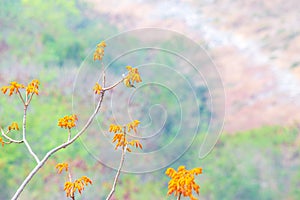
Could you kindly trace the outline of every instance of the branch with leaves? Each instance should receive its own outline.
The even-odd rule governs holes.
[[[27,111],[31,101],[34,95],[39,95],[39,81],[35,80],[31,81],[27,86],[14,81],[7,86],[3,86],[1,89],[2,93],[11,96],[15,94],[19,97],[24,106],[22,129],[22,140],[16,140],[7,135],[13,130],[19,130],[18,124],[14,122],[9,126],[7,131],[4,131],[1,127],[1,132],[0,143],[2,146],[13,143],[18,144],[25,144],[31,156],[35,159],[36,165],[28,175],[19,187],[12,198],[13,199],[17,199],[20,195],[26,186],[30,181],[36,174],[45,164],[48,159],[54,154],[60,150],[66,148],[77,140],[88,128],[92,123],[95,117],[98,113],[101,107],[105,93],[105,92],[114,88],[125,80],[131,83],[137,82],[135,83],[141,82],[141,79],[138,70],[127,65],[128,75],[124,77],[115,83],[110,86],[106,87],[102,87],[99,83],[96,83],[93,89],[96,94],[100,95],[96,108],[83,127],[83,128],[72,136],[71,132],[71,128],[75,127],[78,119],[76,114],[63,117],[58,122],[58,126],[68,129],[68,136],[67,140],[60,145],[52,149],[46,153],[42,159],[39,158],[32,148],[26,137],[27,131],[26,127]],[[101,61],[104,55],[104,48],[106,47],[106,43],[103,41],[98,44],[94,54],[94,60],[97,60]],[[103,86],[105,86],[105,69],[103,75]],[[24,92],[25,89],[25,95]]]
[[[57,171],[58,169],[57,173],[61,175],[62,171],[66,171],[68,177],[68,181],[66,181],[64,185],[64,189],[66,193],[66,196],[72,199],[73,200],[75,200],[75,192],[78,191],[80,195],[84,189],[88,184],[92,184],[92,183],[91,179],[86,176],[82,176],[81,178],[77,179],[74,181],[72,181],[72,177],[71,173],[69,169],[69,164],[67,163],[58,163],[56,166]]]
[[[127,132],[131,132],[133,130],[136,134],[137,132],[137,128],[140,123],[137,119],[126,125],[122,126],[121,125],[111,124],[109,128],[109,132],[111,132],[115,134],[112,141],[114,143],[116,143],[115,149],[121,148],[122,152],[119,167],[115,176],[112,188],[108,196],[107,196],[106,200],[109,200],[112,196],[114,194],[119,176],[120,176],[121,170],[123,166],[125,158],[125,155],[127,151],[129,152],[133,151],[127,146],[131,146],[142,149],[142,145],[138,140],[134,140],[128,141],[127,136]]]
[[[197,200],[197,198],[193,195],[193,191],[195,191],[199,196],[199,191],[200,187],[199,185],[195,183],[195,175],[203,174],[202,173],[202,168],[196,168],[189,170],[186,169],[185,166],[179,166],[177,172],[176,170],[172,168],[168,168],[164,174],[168,175],[171,179],[168,184],[168,193],[166,194],[170,195],[174,193],[175,197],[177,197],[177,200],[180,200],[181,196],[188,197],[192,200]]]
[[[36,163],[36,165],[26,177],[17,190],[11,200],[17,200],[26,186],[43,166],[52,155],[74,143],[79,137],[83,135],[92,123],[94,119],[99,112],[105,95],[105,92],[113,89],[123,82],[126,87],[131,88],[135,88],[135,84],[142,82],[138,69],[130,66],[126,66],[127,72],[120,80],[110,86],[106,87],[106,72],[102,61],[104,54],[104,48],[106,47],[106,43],[102,40],[97,46],[93,57],[95,62],[97,60],[101,61],[103,68],[102,87],[97,81],[93,88],[95,95],[100,95],[96,106],[93,112],[81,130],[76,133],[72,133],[72,129],[75,127],[79,117],[75,114],[67,115],[58,120],[58,126],[67,130],[66,140],[56,147],[50,150],[40,159],[32,148],[27,139],[27,129],[26,124],[28,107],[34,95],[39,95],[39,86],[40,82],[36,79],[27,84],[27,86],[14,81],[7,86],[3,86],[1,89],[2,93],[10,96],[17,95],[21,101],[23,105],[22,138],[21,140],[13,139],[13,137],[8,135],[20,130],[19,125],[15,122],[13,122],[8,126],[6,131],[0,127],[1,132],[0,143],[2,147],[9,144],[25,144],[29,154],[32,156]],[[142,149],[143,147],[139,140],[130,140],[128,137],[128,133],[132,132],[137,133],[137,128],[141,122],[135,120],[125,125],[111,124],[108,131],[113,134],[112,143],[115,143],[115,150],[121,149],[121,154],[119,166],[113,182],[112,187],[106,199],[107,200],[111,199],[115,191],[125,160],[126,153],[132,152],[132,147],[134,147]],[[183,196],[188,197],[193,200],[196,199],[193,195],[193,191],[199,194],[199,190],[200,186],[195,183],[194,176],[202,173],[202,168],[197,168],[190,170],[186,170],[184,166],[180,166],[177,171],[171,168],[167,169],[166,173],[171,179],[168,186],[168,195],[173,193],[178,200]],[[56,165],[59,175],[64,171],[67,173],[68,178],[64,185],[64,191],[66,192],[66,196],[74,200],[76,192],[81,193],[87,185],[92,184],[92,180],[86,176],[82,176],[82,177],[73,181],[72,178],[68,163],[60,163]]]

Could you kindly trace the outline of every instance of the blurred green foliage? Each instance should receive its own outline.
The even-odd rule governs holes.
[[[223,135],[217,143],[215,147],[209,155],[202,160],[198,159],[199,144],[203,141],[204,134],[199,134],[190,149],[181,158],[171,165],[173,168],[183,164],[189,168],[202,166],[203,170],[203,174],[198,176],[196,181],[201,185],[199,199],[222,199],[229,200],[250,199],[248,200],[259,199],[265,200],[274,199],[299,199],[299,184],[300,155],[299,144],[297,145],[295,141],[299,134],[299,130],[294,127],[282,127],[270,126],[248,131],[242,132],[232,135]],[[130,199],[173,199],[175,198],[166,196],[168,178],[164,174],[164,169],[159,171],[142,175],[123,175],[121,183],[116,192],[117,199],[126,199],[129,195]]]
[[[299,176],[299,145],[295,144],[296,139],[299,134],[299,130],[294,127],[287,128],[279,127],[264,127],[254,130],[238,133],[234,135],[223,135],[212,152],[207,158],[203,160],[204,180],[202,180],[203,190],[203,195],[213,199],[293,199],[297,196],[296,192],[300,182],[293,182],[295,176]]]
[[[233,135],[223,134],[211,153],[202,160],[198,159],[199,144],[203,141],[204,134],[199,134],[190,149],[178,160],[172,164],[173,168],[184,163],[188,168],[197,167],[203,167],[203,174],[196,178],[201,186],[201,199],[283,199],[287,198],[294,199],[299,198],[300,170],[299,145],[295,143],[300,131],[295,127],[261,127],[263,128],[237,133]],[[33,148],[42,153],[66,139],[66,134],[56,126],[57,118],[69,112],[69,99],[64,97],[52,98],[41,96],[35,100],[29,113],[28,130],[29,141],[33,143]],[[136,174],[122,174],[116,193],[116,199],[174,199],[166,196],[168,178],[164,174],[164,169],[155,172],[140,175]],[[78,141],[72,146],[55,156],[53,160],[77,160],[78,165],[87,165],[87,167],[74,169],[74,173],[81,174],[88,173],[93,179],[94,183],[88,191],[80,198],[87,199],[97,198],[98,193],[105,195],[112,182],[112,178],[115,172],[97,164],[86,151]],[[0,175],[2,179],[1,185],[0,199],[8,199],[17,186],[34,165],[27,161],[33,159],[27,155],[24,145],[6,145],[0,152]],[[63,198],[64,193],[59,184],[63,184],[63,179],[55,174],[54,164],[49,163],[32,181],[24,194],[23,198],[40,199],[41,195],[45,199]],[[11,113],[13,119],[20,118],[10,105],[16,101],[8,98],[1,98],[2,113],[7,114]],[[55,198],[49,194],[44,193],[44,191],[56,192]],[[7,124],[9,119],[2,121]],[[18,136],[21,133],[13,133]],[[106,187],[102,187],[105,182]],[[64,106],[56,106],[59,104]]]
[[[10,1],[0,1],[0,22],[1,26],[0,45],[7,48],[9,55],[24,64],[32,63],[36,63],[47,66],[60,65],[58,66],[69,65],[78,66],[87,54],[90,47],[95,45],[95,41],[97,41],[101,38],[94,38],[97,36],[105,37],[112,33],[113,27],[105,23],[103,19],[96,15],[84,12],[88,5],[79,0],[65,1],[19,0],[14,0]]]

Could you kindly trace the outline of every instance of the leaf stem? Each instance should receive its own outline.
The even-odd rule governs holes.
[[[25,105],[25,101],[21,94],[19,90],[17,88],[17,92],[20,98],[24,105]]]
[[[178,200],[182,199],[181,198],[182,193],[180,192],[177,199]]]
[[[119,167],[115,177],[114,180],[112,188],[109,194],[106,199],[106,200],[110,200],[110,199],[114,193],[115,191],[117,182],[121,172],[122,166],[123,168],[126,153],[127,145],[126,143],[126,145],[122,147],[122,151]],[[123,137],[126,137],[126,126],[124,126],[124,134],[125,136]]]
[[[71,131],[69,127],[68,129],[68,141],[72,140],[71,139]]]
[[[125,79],[123,78],[111,86],[110,86],[106,88],[101,89],[104,91],[110,90],[117,86],[119,84]]]
[[[101,78],[103,78],[102,82],[102,86],[105,87],[106,83],[106,74],[105,67],[103,61],[101,62],[103,69],[103,77]]]

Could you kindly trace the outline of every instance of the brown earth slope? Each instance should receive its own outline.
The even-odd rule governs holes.
[[[122,30],[146,27],[157,27],[166,28],[181,32],[199,42],[204,42],[208,44],[207,48],[215,61],[220,72],[224,84],[226,95],[226,108],[225,131],[231,132],[253,128],[265,125],[286,125],[300,121],[300,59],[299,55],[300,49],[300,29],[297,24],[300,20],[300,14],[299,10],[300,4],[297,0],[285,1],[281,0],[271,1],[264,0],[236,1],[231,0],[219,1],[198,1],[194,0],[160,1],[147,1],[139,0],[131,1],[127,0],[123,1],[114,0],[107,2],[92,0],[87,0],[93,4],[95,11]]]

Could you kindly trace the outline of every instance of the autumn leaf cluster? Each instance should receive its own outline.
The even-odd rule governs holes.
[[[69,181],[65,182],[64,187],[65,192],[67,197],[74,197],[76,191],[77,191],[81,194],[84,189],[84,187],[88,185],[88,184],[92,184],[92,180],[85,176],[82,176],[82,177],[78,179],[73,182]]]
[[[97,81],[95,85],[93,88],[94,93],[96,94],[100,94],[102,90],[102,87]]]
[[[17,123],[15,122],[13,122],[8,128],[9,132],[11,130],[19,130],[19,127]]]
[[[68,166],[69,168],[68,163],[59,163],[56,165],[56,169],[59,171],[57,172],[58,174],[62,173],[63,169],[64,170],[67,172],[68,170]]]
[[[127,132],[131,132],[133,130],[136,134],[137,132],[137,128],[140,123],[138,120],[135,120],[123,126],[114,124],[111,124],[109,128],[109,132],[111,132],[115,133],[115,134],[112,140],[113,143],[116,143],[115,149],[119,148],[117,147],[125,148],[126,146],[126,150],[131,153],[131,149],[127,146],[129,145],[138,148],[142,149],[143,148],[141,142],[140,144],[139,140],[134,140],[128,141],[126,136]]]
[[[22,84],[19,83],[15,81],[13,81],[7,86],[3,86],[1,89],[2,93],[5,94],[9,91],[8,95],[10,96],[14,94],[20,93],[20,89],[26,89],[26,94],[28,95],[30,94],[34,94],[38,95],[39,93],[39,84],[40,84],[38,80],[37,79],[33,79],[26,87]]]
[[[190,197],[191,200],[197,200],[197,198],[193,196],[193,191],[195,191],[198,195],[199,193],[200,186],[199,185],[195,183],[195,178],[194,176],[202,173],[202,168],[196,168],[189,170],[186,169],[185,166],[179,166],[177,172],[176,170],[172,168],[168,168],[165,173],[171,178],[171,179],[168,184],[168,193],[166,194],[171,195],[173,192],[175,196],[179,196],[182,195],[185,197]]]
[[[106,45],[105,41],[103,41],[98,44],[97,45],[96,49],[93,56],[95,62],[96,59],[97,60],[102,60],[102,59],[104,56],[104,49],[106,46]]]
[[[31,93],[34,94],[38,95],[39,93],[39,84],[40,84],[38,80],[34,79],[36,80],[32,80],[28,85],[26,88],[26,91],[27,95]]]
[[[15,94],[19,92],[19,89],[25,88],[25,86],[24,85],[14,81],[12,82],[11,82],[9,86],[4,86],[1,88],[1,92],[2,90],[3,94],[7,94],[6,93],[9,89],[9,93],[8,95],[10,96],[15,93]]]
[[[66,128],[70,129],[76,126],[76,122],[78,119],[77,115],[74,114],[69,116],[64,116],[64,117],[59,119],[58,122],[58,126],[60,126],[62,128]]]
[[[137,68],[134,68],[130,66],[126,66],[127,71],[128,69],[128,73],[127,75],[124,79],[124,84],[128,87],[135,87],[134,85],[135,83],[139,83],[142,82],[139,72]]]
[[[56,165],[56,169],[59,171],[56,173],[61,174],[63,170],[69,173],[69,180],[65,182],[64,187],[64,191],[66,192],[66,196],[71,198],[74,199],[75,192],[78,191],[80,195],[84,189],[84,187],[88,185],[88,184],[92,184],[92,183],[91,179],[86,176],[82,176],[81,178],[77,179],[74,181],[71,180],[71,175],[69,171],[69,167],[68,163],[59,163]]]

